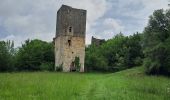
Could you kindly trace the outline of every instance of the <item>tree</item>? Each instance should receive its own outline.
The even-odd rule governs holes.
[[[127,47],[125,53],[126,51],[125,56],[125,60],[126,66],[130,67],[137,66],[141,65],[142,64],[142,60],[144,55],[143,54],[141,42],[143,41],[141,41],[142,35],[142,34],[137,33],[133,35],[128,37],[126,44]]]
[[[162,9],[158,10],[156,10],[150,17],[148,25],[145,29],[144,32],[143,44],[144,48],[144,52],[146,59],[145,58],[144,66],[146,66],[148,75],[149,74],[159,74],[170,75],[170,63],[169,65],[170,59],[170,39],[170,10],[165,11]]]
[[[87,69],[88,70],[106,71],[113,72],[118,71],[136,66],[138,66],[142,64],[143,55],[141,43],[141,34],[138,34],[138,33],[128,37],[127,36],[123,36],[123,34],[119,33],[121,34],[118,34],[114,37],[113,38],[108,40],[104,43],[101,45],[97,47],[95,45],[91,45],[86,48],[85,66]]]
[[[54,66],[54,48],[52,43],[48,43],[40,40],[34,39],[36,40],[27,40],[26,39],[25,44],[24,43],[20,49],[19,47],[19,50],[16,56],[16,66],[18,70],[36,70],[34,71],[39,70],[52,70]]]
[[[12,41],[13,42],[9,41],[5,42],[4,41],[0,41],[0,71],[11,71],[15,69],[13,65],[14,65],[14,58],[13,60],[14,56],[14,42]]]
[[[84,53],[86,53],[85,57],[86,55],[85,60],[85,69],[88,71],[108,71],[108,67],[106,66],[108,66],[107,59],[101,54],[100,47],[93,45],[89,45],[91,46],[86,47],[86,52]]]

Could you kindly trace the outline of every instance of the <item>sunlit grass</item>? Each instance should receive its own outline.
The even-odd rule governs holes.
[[[0,100],[169,100],[170,98],[170,79],[167,78],[162,76],[159,77],[155,76],[146,76],[143,72],[143,68],[139,67],[140,68],[136,68],[127,70],[120,72],[108,74],[96,73],[68,73],[46,72],[33,72],[11,73],[1,73],[0,76]]]

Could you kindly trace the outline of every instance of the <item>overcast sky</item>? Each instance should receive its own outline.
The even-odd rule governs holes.
[[[19,46],[27,39],[41,39],[45,41],[51,41],[55,35],[56,19],[56,15],[57,11],[61,6],[63,4],[71,6],[75,8],[86,9],[87,11],[86,40],[86,44],[89,44],[91,41],[91,36],[94,36],[98,38],[102,38],[107,39],[112,38],[116,34],[121,32],[125,35],[130,35],[136,32],[142,32],[148,21],[148,17],[152,14],[154,10],[163,8],[166,9],[168,8],[168,0],[1,0],[0,3],[0,40],[14,40],[15,46]]]

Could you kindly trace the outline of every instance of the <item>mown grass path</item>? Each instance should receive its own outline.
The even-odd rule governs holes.
[[[108,74],[96,73],[67,73],[45,72],[29,72],[23,73],[25,72],[19,73],[0,73],[0,100],[170,100],[170,79],[165,77],[159,76],[160,77],[154,76],[147,76],[142,73],[143,68],[139,67],[140,68],[136,68],[123,71],[115,73]]]

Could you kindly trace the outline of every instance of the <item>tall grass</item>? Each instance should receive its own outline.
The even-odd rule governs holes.
[[[143,68],[134,68],[136,69],[132,69],[116,73],[109,74],[93,73],[72,73],[38,72],[33,72],[11,73],[1,73],[0,76],[0,100],[169,100],[170,98],[170,79],[160,76],[161,77],[153,76],[147,76],[143,73],[142,72]]]

